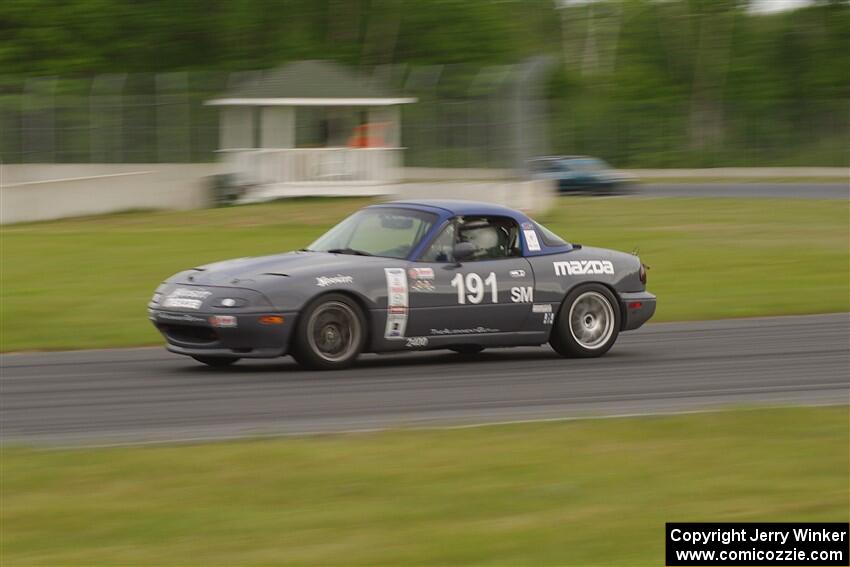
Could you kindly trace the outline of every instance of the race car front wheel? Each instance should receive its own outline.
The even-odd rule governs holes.
[[[340,369],[350,366],[361,352],[366,339],[365,326],[365,318],[359,306],[348,296],[340,294],[329,294],[320,297],[308,306],[299,320],[296,331],[292,354],[298,363],[308,368],[325,370]]]
[[[616,299],[607,287],[597,284],[587,284],[579,287],[568,294],[561,307],[556,319],[550,342],[553,349],[563,356],[581,358],[597,357],[606,353],[613,345],[619,333],[621,316]]]
[[[226,367],[231,365],[238,361],[239,357],[213,356],[192,356],[193,359],[208,366],[215,367]]]

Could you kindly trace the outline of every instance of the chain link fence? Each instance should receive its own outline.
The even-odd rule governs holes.
[[[227,74],[168,73],[164,74],[100,75],[92,78],[76,79],[50,77],[21,80],[0,79],[0,155],[5,163],[117,163],[200,162],[213,160],[218,138],[218,119],[216,110],[203,104],[210,95],[226,87]]]
[[[255,74],[251,73],[185,73],[100,75],[89,79],[60,78],[0,79],[0,156],[5,163],[106,163],[205,162],[215,160],[219,133],[218,110],[203,103]],[[416,98],[421,102],[403,107],[402,128],[407,162],[412,165],[458,167],[502,167],[520,164],[523,160],[544,150],[544,118],[537,111],[543,78],[535,77],[543,64],[533,61],[524,65],[473,70],[461,67],[438,66],[411,68],[396,66],[375,69],[375,77]]]
[[[374,77],[419,101],[402,107],[402,141],[405,165],[429,167],[520,168],[528,158],[552,153],[595,155],[619,167],[681,167],[807,165],[847,166],[850,153],[850,100],[811,100],[802,105],[773,100],[726,100],[705,111],[686,101],[625,101],[609,93],[560,93],[547,90],[552,60],[539,58],[515,65],[472,68],[462,65],[377,67]],[[6,163],[178,163],[215,161],[219,135],[218,110],[203,103],[256,73],[181,72],[177,73],[101,75],[89,78],[50,77],[19,79],[0,76],[0,160]]]

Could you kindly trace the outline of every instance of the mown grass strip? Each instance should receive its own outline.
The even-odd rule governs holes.
[[[4,565],[402,565],[660,565],[663,561],[664,521],[846,521],[849,506],[848,407],[844,407],[747,410],[677,416],[520,424],[456,430],[403,431],[184,446],[49,451],[5,448],[1,453],[0,559]]]

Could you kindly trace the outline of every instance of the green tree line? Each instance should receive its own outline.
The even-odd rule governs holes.
[[[512,64],[540,54],[555,56],[546,93],[551,114],[547,122],[552,151],[598,154],[624,166],[723,165],[746,164],[845,165],[850,139],[850,3],[845,0],[814,0],[803,9],[769,14],[756,13],[745,0],[211,0],[5,0],[0,3],[0,75],[5,79],[44,76],[79,78],[105,73],[236,71],[269,68],[297,59],[332,59],[369,71],[378,64],[449,65],[469,69],[469,79],[483,66]]]

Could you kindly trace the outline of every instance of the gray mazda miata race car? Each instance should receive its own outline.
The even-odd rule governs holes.
[[[334,370],[350,366],[361,352],[446,349],[469,354],[491,347],[550,344],[562,356],[597,357],[610,350],[620,332],[639,328],[655,313],[656,297],[645,290],[646,269],[635,255],[566,242],[519,211],[483,203],[444,200],[393,202],[366,207],[345,219],[304,250],[276,255],[223,261],[180,272],[159,285],[149,304],[149,318],[166,339],[168,349],[212,366],[226,366],[242,358],[267,358],[290,354],[305,367]]]

